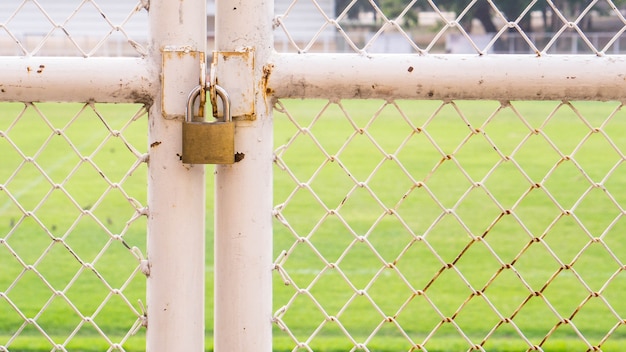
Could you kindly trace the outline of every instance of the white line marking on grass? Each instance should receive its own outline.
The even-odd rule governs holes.
[[[33,178],[28,187],[26,187],[12,194],[13,198],[18,198],[27,193],[32,189],[42,183],[46,178],[40,173],[37,177]],[[58,159],[57,163],[56,163],[51,167],[48,170],[44,170],[45,173],[49,175],[51,173],[65,166],[66,166],[67,161],[71,160],[75,156],[79,158],[81,157],[73,153]],[[97,133],[93,133],[90,137],[87,142],[82,144],[74,149],[80,150],[90,144]],[[13,202],[9,199],[0,206],[0,212],[5,211]]]

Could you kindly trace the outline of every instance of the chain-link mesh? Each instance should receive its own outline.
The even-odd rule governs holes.
[[[0,300],[0,351],[50,350],[55,351],[99,350],[122,351],[131,346],[143,350],[143,338],[133,345],[133,337],[144,323],[145,276],[148,272],[144,259],[146,236],[146,109],[138,105],[2,103],[0,107],[0,152],[2,163],[0,170]]]
[[[275,214],[275,346],[279,349],[298,351],[505,350],[619,350],[623,343],[626,308],[624,301],[624,231],[626,122],[622,104],[593,102],[395,101],[284,100],[276,103]]]
[[[291,52],[311,52],[319,51],[373,53],[520,53],[541,55],[555,53],[590,53],[598,55],[623,53],[626,47],[622,34],[626,29],[623,1],[609,0],[573,1],[542,0],[524,1],[490,0],[459,1],[449,0],[418,0],[408,1],[386,0],[278,0],[276,4],[275,32],[277,50]]]
[[[144,0],[131,1],[119,0],[81,0],[69,1],[47,0],[5,0],[0,3],[0,55],[39,56],[146,56],[147,30],[147,9],[149,2]]]

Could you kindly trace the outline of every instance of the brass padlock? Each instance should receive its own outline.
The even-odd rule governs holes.
[[[183,123],[182,162],[190,164],[231,164],[235,162],[234,141],[234,125],[230,111],[230,102],[229,97],[224,89],[216,85],[215,91],[222,101],[224,121],[202,122],[193,121],[193,113],[194,103],[202,91],[201,86],[197,86],[189,95],[188,100],[185,119]]]

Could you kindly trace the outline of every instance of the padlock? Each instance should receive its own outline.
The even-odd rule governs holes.
[[[193,121],[193,110],[195,101],[203,90],[198,86],[189,94],[185,119],[183,123],[182,162],[189,164],[231,164],[235,162],[234,141],[234,125],[230,112],[230,101],[227,92],[222,88],[216,85],[215,91],[222,101],[223,107],[223,121],[209,122]]]

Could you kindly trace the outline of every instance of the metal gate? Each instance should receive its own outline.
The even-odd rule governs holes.
[[[214,53],[207,46],[207,2],[200,0],[124,2],[122,16],[114,16],[116,1],[77,0],[66,14],[45,0],[22,0],[0,15],[0,39],[20,55],[0,57],[0,154],[4,165],[0,172],[0,351],[41,350],[105,350],[198,351],[205,350],[205,311],[214,311],[212,347],[218,351],[524,350],[612,350],[621,346],[625,324],[623,302],[624,134],[622,103],[626,90],[619,45],[626,21],[615,1],[562,2],[530,0],[512,10],[509,2],[490,1],[335,2],[295,0],[291,2],[248,1],[208,2],[215,15]],[[205,166],[181,163],[182,121],[191,89],[217,83],[230,94],[235,125],[236,164],[215,166],[214,189],[206,189]],[[586,33],[584,22],[600,13],[612,15],[619,27],[601,40]],[[47,28],[39,37],[17,34],[24,13],[34,13]],[[466,27],[486,9],[496,29],[488,38],[476,36]],[[540,11],[554,33],[545,42],[530,34],[526,25]],[[437,23],[424,38],[410,29],[422,11],[433,15]],[[214,231],[205,228],[206,193],[214,194]],[[96,40],[82,37],[78,23],[96,24]],[[150,32],[143,40],[129,29],[143,18]],[[292,31],[304,20],[313,22],[313,32]],[[563,47],[583,51],[582,55],[559,54]],[[502,55],[493,53],[521,48],[524,54]],[[460,46],[470,52],[451,56]],[[456,39],[465,44],[446,48]],[[213,243],[214,255],[204,253]]]
[[[619,47],[626,21],[615,1],[491,1],[345,1],[329,11],[326,1],[276,3],[277,47],[287,52],[270,56],[267,87],[275,106],[275,224],[274,349],[295,351],[620,350],[624,328],[623,287],[624,252],[620,241],[624,220],[623,180],[624,141],[619,131],[623,128],[624,62]],[[305,17],[318,19],[308,36],[296,31]],[[600,35],[589,30],[589,22],[601,27],[609,21],[616,23]],[[419,24],[428,15],[437,20],[434,25]],[[487,33],[469,29],[483,25]],[[330,44],[338,53],[327,53]]]
[[[190,89],[199,84],[207,45],[205,1],[68,1],[22,0],[1,2],[0,27],[3,55],[0,59],[2,112],[0,132],[1,173],[0,182],[0,266],[2,270],[0,282],[0,351],[51,350],[200,350],[204,347],[205,217],[204,166],[183,165],[180,160],[181,138],[180,124]]]

